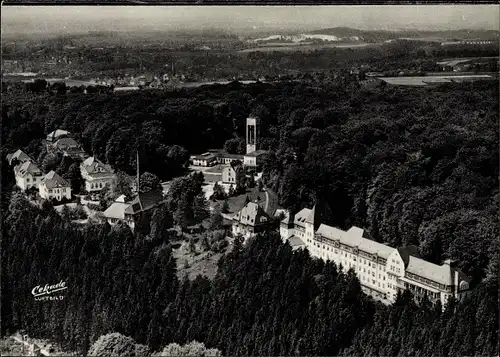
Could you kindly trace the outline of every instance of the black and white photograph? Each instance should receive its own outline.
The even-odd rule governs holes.
[[[499,188],[499,78],[500,4],[234,6],[3,5],[1,11],[1,356],[172,356],[215,357],[244,356],[385,356],[412,357],[499,356],[500,193]]]

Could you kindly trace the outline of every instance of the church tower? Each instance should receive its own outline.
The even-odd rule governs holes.
[[[256,151],[257,143],[257,132],[258,118],[254,117],[248,117],[246,121],[246,154],[249,154]]]

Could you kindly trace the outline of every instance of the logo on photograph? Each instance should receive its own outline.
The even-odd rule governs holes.
[[[65,281],[62,280],[58,283],[53,285],[45,284],[44,286],[38,285],[32,289],[32,294],[36,301],[59,300],[63,300],[64,296],[59,292],[66,290],[67,288]]]

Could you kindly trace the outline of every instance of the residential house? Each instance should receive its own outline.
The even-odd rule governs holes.
[[[263,232],[269,227],[271,222],[270,218],[263,208],[259,206],[258,202],[248,202],[242,209],[233,216],[232,231],[234,235],[242,235],[246,239],[247,239],[259,233]]]
[[[125,222],[125,210],[131,205],[125,202],[125,195],[121,195],[104,211],[104,215],[107,221],[110,225],[114,225],[120,222]]]
[[[214,154],[213,155],[217,158],[217,162],[220,164],[230,164],[230,163],[235,161],[239,161],[243,162],[244,155],[236,154],[232,154],[224,152],[223,150],[212,149],[207,152]]]
[[[27,161],[30,161],[31,159],[28,155],[21,150],[20,149],[15,152],[7,155],[7,160],[10,166],[11,165],[16,161],[19,163],[23,163]]]
[[[88,157],[88,156],[77,141],[69,137],[64,137],[66,138],[61,138],[51,144],[52,148],[51,149],[61,152],[64,156],[68,156],[72,158],[79,159],[84,159]]]
[[[24,191],[33,187],[38,189],[43,177],[43,174],[36,164],[29,160],[14,167],[14,172],[15,176],[16,184],[19,187]]]
[[[166,201],[161,190],[155,190],[144,193],[140,193],[135,196],[133,200],[129,202],[129,206],[124,210],[124,214],[125,220],[133,231],[138,221],[146,215],[146,216],[150,217],[153,213],[154,209],[166,203]]]
[[[217,163],[217,159],[216,156],[211,153],[207,152],[200,155],[191,156],[191,160],[192,160],[194,166],[201,166],[206,167],[215,165]]]
[[[81,174],[85,182],[85,190],[90,193],[101,191],[107,184],[111,185],[115,177],[115,175],[112,169],[109,165],[103,163],[96,158],[92,156],[83,161],[80,165]]]
[[[225,183],[232,184],[236,185],[236,180],[238,171],[242,169],[242,166],[240,161],[233,161],[228,165],[224,166],[222,170],[222,182]]]
[[[42,181],[39,186],[39,193],[42,198],[47,199],[54,199],[60,201],[63,199],[71,199],[71,184],[60,176],[56,172],[52,170],[47,174],[43,177]]]

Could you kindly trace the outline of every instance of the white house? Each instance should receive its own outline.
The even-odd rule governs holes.
[[[225,165],[222,170],[222,181],[223,183],[232,184],[236,184],[236,179],[238,170],[242,169],[240,161],[235,161],[228,164],[230,165]]]
[[[233,216],[232,231],[233,235],[237,235],[241,234],[245,239],[245,240],[253,236],[266,230],[271,222],[269,217],[262,207],[261,207],[255,202],[248,202],[242,209]]]
[[[212,166],[216,164],[217,162],[217,157],[213,154],[209,152],[207,152],[200,155],[196,155],[191,157],[194,166],[204,166],[202,167]]]
[[[14,171],[15,175],[16,185],[22,189],[20,190],[26,190],[32,187],[38,188],[41,181],[42,181],[43,175],[42,171],[35,164],[30,161],[26,161],[14,167]]]
[[[69,182],[64,179],[53,170],[46,174],[43,179],[39,186],[39,193],[42,198],[47,199],[55,199],[59,201],[63,199],[71,199],[71,186]]]
[[[131,204],[125,202],[125,195],[120,195],[104,212],[104,216],[110,225],[114,225],[121,221],[125,223],[125,211]]]
[[[81,163],[80,168],[82,177],[85,181],[85,188],[87,192],[91,193],[100,191],[107,184],[111,185],[114,179],[115,179],[115,175],[112,169],[109,165],[103,163],[94,157],[89,157]]]
[[[354,226],[346,231],[324,224],[317,225],[318,215],[314,206],[312,210],[304,209],[295,215],[292,227],[290,215],[281,221],[280,233],[283,240],[291,242],[297,238],[302,240],[312,256],[325,260],[330,260],[345,271],[352,269],[357,275],[364,292],[378,299],[387,304],[394,303],[398,291],[410,290],[417,299],[425,295],[432,301],[439,300],[444,307],[451,295],[460,300],[469,293],[470,280],[461,270],[457,268],[455,262],[447,260],[441,265],[431,263],[424,260],[420,257],[415,246],[408,246],[396,248],[374,241],[365,230]]]

